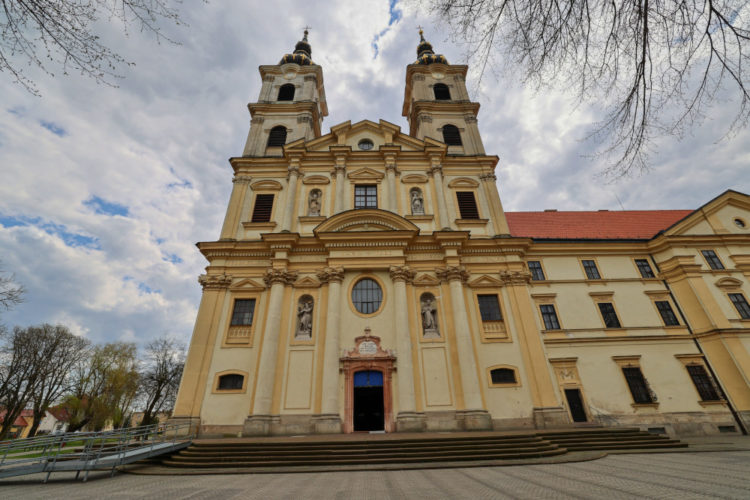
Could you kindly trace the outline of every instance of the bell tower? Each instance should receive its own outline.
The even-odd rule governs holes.
[[[408,120],[410,127],[410,135],[418,139],[429,137],[448,144],[448,155],[486,155],[477,126],[478,103],[471,101],[466,88],[465,79],[468,67],[464,65],[450,65],[444,56],[434,53],[432,45],[425,39],[420,29],[420,42],[417,48],[418,59],[407,67],[405,94],[402,113]]]
[[[251,117],[251,126],[243,153],[244,157],[283,156],[283,145],[299,139],[309,140],[320,136],[323,119],[328,113],[323,81],[322,68],[311,60],[311,46],[307,39],[309,31],[305,30],[303,39],[296,44],[294,52],[283,56],[277,65],[263,65],[258,68],[262,79],[262,85],[257,102],[247,104]]]

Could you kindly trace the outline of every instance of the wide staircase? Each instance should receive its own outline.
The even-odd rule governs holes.
[[[310,436],[304,438],[197,440],[189,448],[153,461],[163,467],[183,469],[242,469],[248,472],[277,469],[286,471],[303,470],[394,468],[399,465],[410,468],[419,467],[438,467],[442,464],[464,465],[537,460],[566,454],[570,451],[623,450],[684,447],[688,445],[661,435],[652,434],[634,429],[615,429],[595,428],[586,430],[552,431],[529,433],[464,433],[457,435],[431,433],[418,436],[378,435],[349,435],[347,439]]]

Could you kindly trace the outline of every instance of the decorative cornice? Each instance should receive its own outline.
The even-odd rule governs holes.
[[[248,184],[252,181],[252,177],[244,175],[235,175],[233,179],[232,180],[233,183],[240,184]]]
[[[230,285],[232,281],[232,276],[226,275],[211,275],[203,274],[198,277],[198,280],[204,290],[216,290],[227,289]]]
[[[295,271],[290,271],[279,269],[268,269],[263,277],[263,281],[265,282],[266,286],[270,288],[273,284],[277,283],[281,283],[283,285],[291,285],[296,281],[298,273]]]
[[[444,268],[439,268],[435,270],[436,275],[440,280],[449,282],[459,280],[463,283],[465,283],[468,281],[470,274],[463,266],[448,266]]]
[[[258,116],[257,117],[253,117],[251,120],[251,124],[262,124],[264,121],[264,117]]]
[[[344,272],[343,268],[337,268],[327,267],[323,269],[316,272],[316,274],[321,283],[326,283],[335,282],[342,283],[344,276]]]
[[[500,280],[507,284],[526,284],[530,282],[532,276],[530,272],[523,270],[525,271],[500,271]]]
[[[485,173],[479,175],[479,179],[485,181],[495,181],[497,180],[497,176],[493,173]]]
[[[408,283],[412,282],[417,273],[407,266],[390,266],[389,270],[392,281],[403,281]]]
[[[475,123],[478,121],[475,115],[467,115],[463,117],[466,123]]]

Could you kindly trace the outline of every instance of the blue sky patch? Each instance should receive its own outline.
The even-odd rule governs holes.
[[[28,226],[29,222],[24,219],[19,217],[7,216],[0,214],[0,225],[7,228],[21,226]]]
[[[153,289],[146,284],[142,282],[138,282],[138,290],[143,293],[148,294],[152,294],[156,293],[157,294],[161,293],[161,290],[155,289]]]
[[[183,262],[183,261],[180,257],[175,254],[168,254],[162,258],[164,259],[162,260],[169,262],[173,264],[178,264]]]
[[[52,122],[45,121],[40,119],[40,125],[54,134],[60,137],[67,135],[67,131],[62,127]]]
[[[101,250],[101,246],[98,238],[79,233],[69,231],[65,225],[44,221],[38,217],[14,216],[8,216],[0,214],[0,225],[6,228],[32,226],[37,227],[49,234],[58,237],[63,240],[66,246],[73,247],[83,247],[92,249]]]
[[[121,205],[113,202],[109,202],[99,197],[94,195],[90,199],[83,202],[84,205],[94,210],[96,214],[112,216],[120,216],[127,217],[129,214],[129,210],[127,206]]]
[[[379,51],[378,43],[379,39],[387,33],[390,29],[393,24],[398,22],[402,17],[402,12],[397,6],[399,0],[390,0],[389,7],[390,19],[389,17],[388,26],[380,32],[373,38],[372,45],[374,52],[373,60],[378,57]]]

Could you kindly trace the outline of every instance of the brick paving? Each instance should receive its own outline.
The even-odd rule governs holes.
[[[73,474],[59,473],[54,475],[48,484],[42,484],[40,475],[0,481],[0,495],[4,498],[60,499],[103,498],[110,500],[137,498],[170,499],[271,499],[275,498],[304,499],[456,499],[469,498],[473,499],[584,498],[588,499],[651,498],[667,499],[722,498],[750,499],[750,451],[731,452],[638,454],[614,455],[588,462],[514,466],[397,471],[347,472],[280,474],[251,474],[196,476],[148,476],[118,473],[113,479],[102,473],[92,473],[87,483],[72,480]]]

